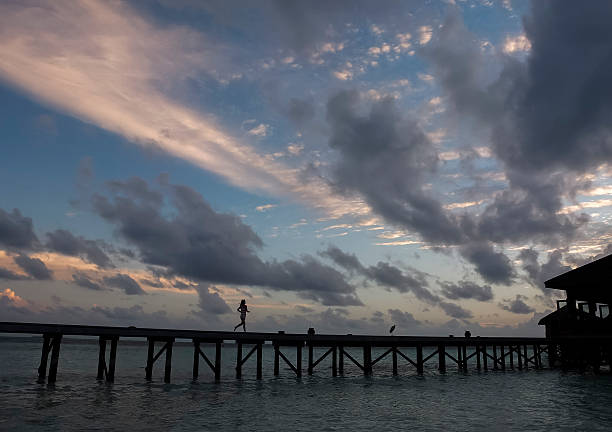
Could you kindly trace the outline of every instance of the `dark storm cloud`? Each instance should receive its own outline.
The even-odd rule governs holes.
[[[66,255],[73,256],[79,256],[85,261],[95,264],[102,268],[114,267],[109,257],[102,249],[103,242],[99,241],[89,240],[81,236],[76,236],[67,230],[59,229],[52,232],[47,233],[48,240],[45,246],[50,250]]]
[[[388,314],[390,315],[391,321],[396,327],[398,333],[404,333],[408,331],[413,331],[417,328],[421,326],[421,322],[415,318],[411,313],[402,311],[398,309],[389,309]]]
[[[414,119],[402,115],[391,98],[373,104],[369,113],[361,115],[359,95],[356,91],[341,91],[329,99],[327,106],[327,120],[331,129],[329,145],[340,153],[341,158],[334,167],[334,178],[336,186],[340,191],[349,194],[357,192],[361,194],[372,208],[390,222],[417,232],[429,242],[457,243],[463,238],[455,220],[443,210],[441,203],[431,197],[431,193],[425,189],[428,176],[435,172],[438,162],[436,150]]]
[[[92,280],[86,275],[82,273],[78,272],[72,275],[72,279],[75,284],[81,287],[86,288],[91,290],[100,291],[104,289],[100,284]]]
[[[198,305],[201,311],[206,314],[220,315],[231,312],[230,308],[217,292],[211,292],[208,284],[198,284],[195,288],[198,294],[199,302],[198,300]]]
[[[484,60],[475,37],[466,30],[457,14],[451,14],[432,42],[421,51],[430,62],[455,115],[472,118],[491,131],[491,143],[494,153],[503,164],[511,188],[497,197],[484,213],[478,227],[480,236],[495,241],[517,241],[529,239],[549,243],[570,239],[587,220],[586,216],[574,217],[557,213],[563,205],[562,198],[585,184],[576,183],[576,175],[593,169],[611,160],[612,152],[612,86],[608,77],[612,71],[612,58],[609,54],[612,32],[609,22],[612,17],[612,4],[604,1],[593,1],[584,6],[571,2],[538,1],[532,3],[531,13],[524,21],[525,31],[533,47],[525,63],[505,56],[499,77],[493,81],[484,77]]]
[[[104,277],[103,280],[104,284],[108,285],[109,287],[116,288],[123,290],[127,295],[142,295],[146,294],[146,293],[135,280],[128,275],[119,273],[114,276]]]
[[[544,282],[553,277],[571,270],[569,266],[562,264],[563,255],[561,251],[557,250],[550,252],[546,262],[540,264],[538,260],[539,254],[536,250],[530,249],[524,249],[520,251],[518,258],[522,261],[522,268],[528,276],[528,281],[535,287],[539,288],[545,293],[551,295],[555,294],[555,290],[545,289]]]
[[[526,297],[521,295],[517,295],[514,299],[509,299],[505,300],[505,303],[500,303],[499,305],[502,309],[518,314],[529,314],[535,312],[535,309],[531,307],[525,303]]]
[[[0,279],[11,280],[22,280],[27,278],[25,276],[12,272],[11,270],[1,267],[0,268]]]
[[[453,303],[445,302],[441,302],[437,305],[443,309],[446,314],[453,318],[464,320],[466,320],[473,317],[473,315],[470,311],[465,309],[460,306]]]
[[[112,182],[109,196],[97,195],[93,197],[93,209],[102,217],[116,226],[119,234],[136,248],[140,257],[145,264],[158,267],[159,275],[170,276],[181,276],[198,281],[244,285],[256,285],[278,290],[292,291],[304,298],[311,299],[326,305],[362,305],[355,293],[355,288],[349,284],[341,273],[307,255],[298,260],[274,261],[264,262],[255,252],[264,245],[258,235],[236,215],[218,213],[194,190],[185,186],[162,183],[173,212],[162,211],[165,201],[164,195],[160,191],[150,188],[142,179],[132,179],[126,182]]]
[[[512,283],[515,273],[510,259],[504,253],[495,251],[493,247],[490,243],[473,243],[462,247],[460,251],[462,256],[474,265],[479,274],[487,281],[491,283],[495,283],[508,284]]]
[[[401,293],[412,292],[417,298],[430,304],[435,304],[441,299],[434,295],[427,289],[428,284],[425,274],[414,269],[411,273],[402,270],[395,266],[381,261],[373,266],[364,266],[354,254],[347,253],[332,245],[330,245],[327,250],[319,252],[320,255],[329,258],[337,264],[347,270],[355,272],[383,287],[395,289]]]
[[[33,249],[37,246],[38,240],[33,230],[32,218],[24,217],[18,209],[13,209],[11,213],[0,208],[0,246],[10,250],[17,250],[24,249],[28,250]]]
[[[19,254],[13,258],[14,262],[24,271],[29,275],[35,279],[40,280],[48,280],[52,279],[52,273],[46,266],[43,261],[37,258],[32,258],[28,256],[23,254]]]
[[[487,285],[481,285],[468,281],[459,281],[458,283],[442,282],[440,285],[442,289],[442,295],[451,300],[468,299],[472,299],[484,302],[489,301],[494,298],[491,286]]]

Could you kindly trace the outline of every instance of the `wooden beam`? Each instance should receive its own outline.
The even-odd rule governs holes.
[[[194,346],[193,365],[192,374],[193,380],[197,380],[198,379],[199,371],[199,367],[200,347],[200,342],[194,339],[193,342]]]
[[[152,377],[152,372],[154,360],[153,357],[154,355],[155,339],[149,336],[148,340],[148,344],[147,363],[145,370],[146,374],[146,379],[151,381]]]
[[[312,375],[313,371],[313,347],[311,343],[308,343],[308,370],[307,368],[308,375]]]
[[[338,372],[341,376],[343,374],[344,370],[344,350],[343,345],[339,345],[338,348],[339,352],[339,356],[338,361],[339,361],[338,366]]]
[[[296,349],[297,353],[296,360],[296,373],[298,377],[302,377],[302,344],[298,344]]]
[[[58,365],[60,349],[61,342],[62,338],[62,334],[57,334],[52,337],[52,342],[51,360],[49,370],[48,379],[48,383],[53,383],[56,381]]]
[[[372,368],[371,349],[371,345],[364,345],[363,348],[363,370],[365,375],[371,375],[372,373]]]
[[[487,346],[486,344],[482,344],[481,347],[481,351],[483,362],[483,367],[484,371],[488,371],[488,357],[487,359],[488,354],[487,350]]]
[[[397,351],[397,347],[393,346],[395,347],[392,347],[392,372],[394,376],[398,375],[398,366]]]
[[[337,376],[338,369],[337,364],[337,346],[333,346],[332,357],[332,376],[335,377]]]
[[[260,343],[256,345],[257,349],[257,367],[256,378],[259,380],[263,379],[262,378],[262,344]]]
[[[242,375],[242,342],[237,342],[237,348],[236,369],[236,379],[240,379]]]
[[[274,346],[274,376],[279,376],[279,359],[280,357],[279,352],[280,348],[279,348],[278,344],[275,343]]]
[[[173,346],[174,340],[172,339],[173,340],[168,340],[166,343],[165,349],[166,353],[165,363],[164,380],[165,383],[170,383],[171,377],[171,366]]]
[[[423,355],[423,348],[420,344],[416,346],[416,354],[417,358],[416,362],[417,366],[417,373],[419,374],[423,374],[423,369],[424,371],[423,364],[424,366]]]
[[[116,366],[116,362],[117,346],[119,337],[117,336],[111,338],[111,348],[109,360],[108,372],[106,378],[106,382],[114,382],[114,378]]]
[[[466,372],[467,372],[467,363],[469,358],[467,357],[466,353],[467,347],[465,341],[462,346],[462,359],[463,371]]]
[[[97,379],[102,380],[106,377],[106,341],[105,337],[101,336],[99,338],[99,353],[98,360]]]
[[[215,344],[215,367],[214,371],[215,381],[219,382],[221,378],[221,364],[222,346],[222,342],[220,341],[216,341]]]
[[[477,366],[477,370],[480,371],[481,369],[481,360],[480,349],[480,345],[477,343],[475,346],[476,352]]]
[[[47,369],[48,357],[51,347],[51,335],[47,334],[43,334],[43,343],[41,355],[41,359],[40,364],[38,370],[38,382],[44,382],[46,378],[47,373]]]
[[[441,373],[445,373],[446,371],[446,363],[445,346],[443,345],[438,345],[438,360],[439,366],[438,364],[438,369]]]
[[[501,367],[502,371],[505,371],[506,367],[506,362],[504,350],[504,344],[500,345],[500,351]]]

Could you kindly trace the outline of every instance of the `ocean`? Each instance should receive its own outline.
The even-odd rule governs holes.
[[[61,348],[57,383],[53,385],[37,383],[37,371],[42,343],[40,338],[0,338],[0,431],[79,431],[86,430],[149,431],[332,431],[337,430],[360,431],[410,430],[415,431],[591,431],[612,430],[612,375],[545,370],[477,372],[472,364],[468,373],[460,373],[449,361],[447,374],[438,373],[435,360],[428,363],[422,376],[400,358],[399,376],[393,377],[389,357],[375,365],[373,377],[364,377],[358,368],[345,360],[345,375],[332,378],[328,359],[324,360],[312,375],[299,378],[281,362],[280,377],[273,377],[273,350],[267,346],[263,353],[263,380],[255,380],[255,356],[243,366],[243,379],[234,379],[235,347],[231,344],[224,345],[222,356],[222,380],[217,384],[204,362],[200,361],[200,379],[194,382],[191,378],[193,351],[190,345],[175,345],[173,355],[172,384],[163,383],[163,356],[156,363],[152,382],[145,381],[146,345],[119,341],[115,382],[110,384],[96,380],[98,348],[97,341],[63,341]],[[287,356],[294,361],[295,350],[285,349]]]

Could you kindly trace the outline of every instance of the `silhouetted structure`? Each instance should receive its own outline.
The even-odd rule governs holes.
[[[597,370],[601,364],[610,364],[612,333],[612,319],[609,312],[609,306],[612,301],[612,291],[609,285],[612,278],[612,254],[567,272],[545,281],[545,288],[562,290],[566,291],[566,299],[557,301],[557,310],[541,319],[538,324],[546,326],[546,337],[557,342],[550,354],[554,363],[560,363],[564,365],[583,365],[590,364]]]
[[[235,377],[241,379],[243,366],[252,355],[256,354],[256,377],[261,380],[263,372],[263,344],[271,344],[274,352],[274,376],[279,375],[281,359],[299,378],[302,374],[303,348],[307,348],[307,373],[312,374],[323,361],[329,362],[332,376],[343,375],[346,359],[366,375],[372,375],[374,366],[387,356],[391,356],[393,374],[398,375],[398,360],[413,366],[418,374],[422,374],[426,363],[435,361],[441,374],[447,371],[447,361],[454,363],[460,372],[467,372],[470,367],[479,371],[515,369],[543,368],[542,354],[548,352],[548,342],[545,338],[497,337],[440,337],[345,335],[327,335],[311,332],[299,334],[273,333],[244,333],[124,327],[88,326],[28,323],[0,322],[0,333],[43,334],[42,356],[38,372],[40,381],[47,379],[49,383],[56,382],[60,348],[63,335],[97,336],[99,340],[99,350],[97,376],[99,380],[114,381],[119,338],[146,338],[148,342],[145,373],[146,379],[152,379],[155,362],[165,353],[164,382],[170,382],[172,363],[172,349],[176,339],[190,340],[193,344],[193,380],[198,378],[201,358],[210,369],[216,381],[221,379],[222,344],[227,341],[235,342],[236,350]],[[202,349],[205,344],[214,346],[214,359],[208,357]],[[296,349],[294,362],[285,355],[288,349]],[[108,363],[106,353],[107,341],[111,342]],[[373,349],[379,349],[379,355],[372,357]],[[47,369],[47,359],[51,352],[51,363]],[[243,357],[245,345],[249,350]],[[162,347],[156,352],[156,343]]]

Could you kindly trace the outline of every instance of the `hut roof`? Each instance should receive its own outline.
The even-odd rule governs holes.
[[[565,290],[570,292],[580,299],[609,303],[612,299],[612,291],[610,287],[612,284],[612,254],[567,272],[545,281],[545,287],[555,289]]]

